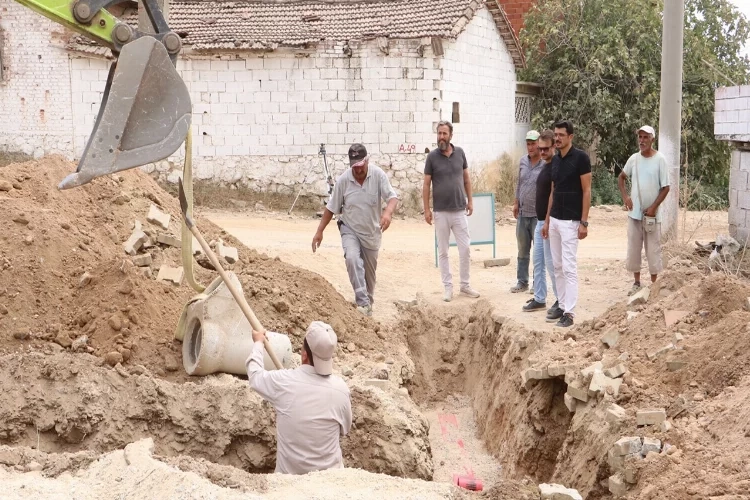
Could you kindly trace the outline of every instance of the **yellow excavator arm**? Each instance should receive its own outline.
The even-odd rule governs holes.
[[[85,184],[98,177],[162,160],[173,154],[185,141],[190,125],[192,108],[188,89],[176,69],[177,57],[182,47],[181,38],[170,29],[156,0],[142,0],[153,29],[153,33],[142,32],[121,21],[105,9],[122,0],[16,0],[21,4],[109,48],[116,58],[111,66],[96,121],[80,159],[76,172],[67,176],[59,185],[59,189],[68,189]]]

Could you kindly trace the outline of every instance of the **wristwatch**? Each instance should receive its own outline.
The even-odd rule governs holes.
[[[588,228],[589,223],[586,221],[580,221],[580,224],[587,228]]]

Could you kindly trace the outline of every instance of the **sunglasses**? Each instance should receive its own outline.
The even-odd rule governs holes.
[[[546,152],[552,149],[551,147],[538,147],[539,151],[544,152]]]

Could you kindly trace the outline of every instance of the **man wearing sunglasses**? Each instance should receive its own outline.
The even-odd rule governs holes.
[[[361,144],[353,144],[350,148],[348,154],[351,167],[338,178],[312,242],[313,253],[321,246],[324,231],[334,214],[341,214],[341,218],[337,222],[341,236],[347,270],[354,293],[358,311],[367,316],[371,316],[376,280],[377,262],[382,233],[389,227],[398,202],[398,196],[384,171],[375,165],[370,165],[366,147]],[[386,209],[382,210],[381,200],[387,202]]]

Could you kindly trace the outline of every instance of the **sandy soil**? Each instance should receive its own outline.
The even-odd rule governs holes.
[[[439,270],[435,267],[434,238],[433,228],[419,219],[396,219],[385,233],[378,263],[378,281],[375,294],[374,319],[391,323],[397,316],[396,300],[412,300],[420,293],[426,302],[449,310],[464,308],[474,300],[458,294],[458,251],[451,246],[450,256],[454,281],[454,300],[448,304],[442,302],[442,287]],[[353,301],[354,297],[343,260],[343,253],[335,224],[331,222],[325,232],[322,247],[313,255],[311,241],[319,222],[316,218],[265,212],[234,213],[206,211],[201,214],[249,246],[296,266],[319,274],[332,284],[347,300]],[[576,313],[579,321],[590,319],[604,312],[609,306],[625,297],[632,284],[632,276],[623,269],[626,247],[626,214],[618,207],[594,207],[591,212],[589,237],[579,245],[579,302]],[[508,291],[516,282],[516,253],[515,228],[506,217],[496,227],[496,257],[511,257],[511,264],[504,267],[484,268],[483,261],[492,258],[492,245],[472,246],[471,282],[474,288],[507,316],[511,317],[534,329],[551,329],[551,325],[544,321],[544,312],[525,313],[520,309],[532,296],[526,293],[513,294]],[[687,215],[683,241],[713,241],[718,233],[727,231],[727,212],[692,212]],[[547,306],[554,302],[550,286]]]

